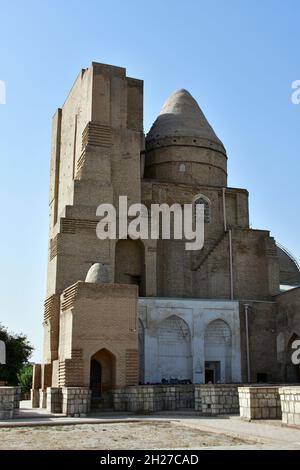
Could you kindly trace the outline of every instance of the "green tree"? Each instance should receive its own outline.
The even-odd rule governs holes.
[[[29,342],[27,336],[23,334],[15,334],[10,332],[0,323],[0,340],[4,341],[6,348],[6,365],[0,365],[0,381],[7,382],[8,385],[18,385],[19,381],[18,376],[18,372],[25,366],[29,364],[28,362],[33,350],[33,348]]]
[[[32,365],[25,365],[17,374],[18,382],[21,387],[22,391],[23,394],[28,393],[32,387],[32,375],[33,369]]]

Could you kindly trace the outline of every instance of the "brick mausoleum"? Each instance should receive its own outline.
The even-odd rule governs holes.
[[[106,408],[131,409],[134,398],[137,407],[145,403],[154,409],[172,402],[188,407],[207,393],[200,390],[201,384],[219,384],[214,393],[221,397],[228,387],[230,400],[219,400],[229,410],[236,409],[238,397],[232,393],[229,384],[245,382],[293,383],[300,382],[299,366],[291,363],[292,342],[300,336],[300,273],[298,264],[287,251],[278,245],[268,231],[249,227],[248,190],[227,186],[227,157],[226,150],[190,93],[182,89],[170,96],[145,138],[143,127],[143,81],[127,77],[125,68],[93,63],[89,68],[81,71],[62,108],[53,117],[50,190],[48,281],[44,318],[44,364],[35,364],[32,395],[32,404],[71,414],[85,414],[92,406]],[[100,203],[112,203],[118,209],[119,196],[128,196],[128,204],[142,203],[149,207],[153,203],[203,204],[205,208],[205,242],[202,251],[186,251],[184,240],[99,240],[96,235],[97,218],[96,209]]]

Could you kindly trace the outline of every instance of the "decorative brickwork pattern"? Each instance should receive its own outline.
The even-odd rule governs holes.
[[[72,358],[64,360],[59,362],[59,387],[66,387],[83,386],[83,370],[82,349],[72,349]]]
[[[87,231],[96,233],[95,232],[98,221],[96,220],[74,219],[76,218],[62,218],[61,221],[61,229],[62,233],[65,233],[74,234],[81,230]]]
[[[127,349],[126,352],[126,384],[129,385],[133,385],[137,383],[138,382],[139,368],[139,363],[138,350]]]
[[[59,315],[60,301],[60,296],[57,294],[53,294],[51,297],[47,298],[44,304],[44,319],[45,323],[48,320],[54,319],[54,317],[58,317]]]
[[[90,121],[87,125],[82,134],[82,150],[88,145],[108,147],[112,146],[112,130],[110,126],[105,126],[100,123],[95,121]]]
[[[79,286],[77,282],[76,284],[75,284],[68,288],[63,292],[61,310],[63,311],[67,310],[67,309],[72,307],[75,301],[78,296],[79,290]]]
[[[57,256],[58,252],[58,235],[57,235],[52,239],[50,240],[49,253],[49,257],[50,261]]]

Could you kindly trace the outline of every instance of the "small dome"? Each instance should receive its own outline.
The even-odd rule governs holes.
[[[147,135],[146,140],[148,144],[154,140],[160,140],[169,137],[192,137],[195,139],[200,139],[199,146],[203,146],[203,141],[207,141],[220,147],[225,151],[222,143],[218,138],[200,108],[196,101],[187,90],[181,89],[172,94],[165,103],[159,115]]]
[[[296,259],[283,247],[277,244],[277,253],[279,261],[280,275],[280,284],[285,285],[296,286],[300,286],[300,272],[299,265]]]
[[[85,282],[90,283],[108,283],[109,281],[108,269],[107,268],[104,264],[100,263],[96,263],[91,266],[86,276]]]

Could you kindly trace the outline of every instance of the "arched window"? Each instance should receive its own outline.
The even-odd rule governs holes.
[[[211,219],[211,204],[209,199],[205,196],[201,194],[200,194],[196,196],[195,197],[193,201],[194,209],[194,218],[196,214],[195,208],[197,204],[201,204],[204,205],[204,222],[206,223],[210,223]]]

